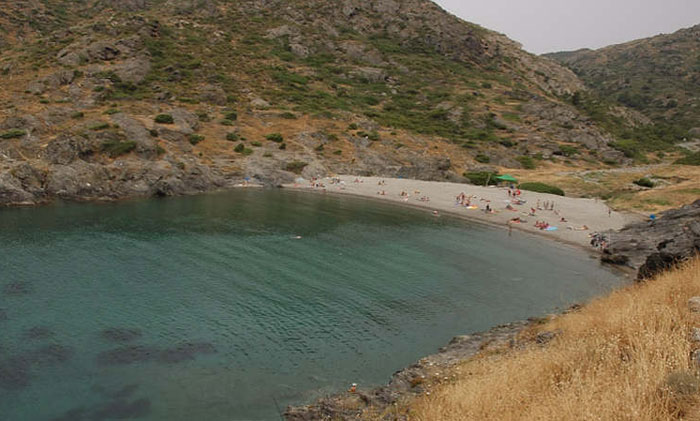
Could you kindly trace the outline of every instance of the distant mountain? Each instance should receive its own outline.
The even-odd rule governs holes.
[[[435,179],[462,179],[462,173],[502,167],[531,168],[559,163],[625,163],[629,159],[613,147],[616,138],[603,126],[565,100],[586,89],[574,73],[550,59],[531,55],[504,36],[454,17],[429,0],[70,0],[21,0],[2,3],[0,19],[0,203],[37,202],[52,198],[104,198],[185,193],[232,185],[247,177],[272,185],[298,178],[340,172]]]
[[[554,53],[544,55],[569,67],[585,82],[586,86],[605,99],[638,111],[655,123],[663,125],[670,125],[679,130],[678,136],[689,137],[695,136],[700,137],[700,68],[700,24],[677,32],[606,47],[598,50],[583,50]]]

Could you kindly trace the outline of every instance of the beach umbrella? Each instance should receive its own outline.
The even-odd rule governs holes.
[[[517,182],[517,179],[510,175],[506,174],[498,176],[494,177],[498,180],[502,181],[515,182],[513,183]]]

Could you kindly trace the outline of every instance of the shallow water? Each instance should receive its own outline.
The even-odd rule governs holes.
[[[0,417],[4,420],[96,420],[119,419],[170,420],[279,420],[279,408],[343,389],[355,381],[363,388],[387,382],[393,372],[442,347],[454,336],[554,310],[611,289],[622,281],[581,251],[521,233],[513,233],[446,218],[433,218],[428,212],[351,198],[278,191],[242,191],[211,195],[110,204],[63,204],[40,209],[0,209]]]

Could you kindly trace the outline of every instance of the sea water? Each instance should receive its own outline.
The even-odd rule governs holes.
[[[425,211],[360,199],[274,190],[246,190],[201,196],[104,204],[59,204],[33,209],[0,209],[0,420],[277,420],[285,405],[306,403],[319,396],[343,390],[355,382],[362,390],[387,382],[393,372],[444,346],[453,336],[483,330],[507,322],[554,311],[612,289],[622,281],[582,251],[534,236],[443,217],[437,218]]]

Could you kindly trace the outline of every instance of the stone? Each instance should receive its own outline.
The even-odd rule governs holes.
[[[53,164],[57,164],[66,165],[76,160],[87,156],[95,152],[89,140],[83,137],[68,135],[70,134],[61,134],[53,140],[49,142],[44,152],[45,159]]]
[[[252,99],[250,103],[253,108],[258,109],[266,109],[270,107],[270,103],[260,98],[257,97]]]
[[[690,336],[690,340],[693,342],[700,342],[700,328],[694,327],[691,328]]]
[[[226,93],[220,86],[210,85],[204,85],[199,91],[199,97],[200,101],[211,104],[216,105],[222,106],[227,104],[227,97]]]
[[[558,330],[551,331],[547,331],[541,332],[536,336],[535,341],[538,344],[543,345],[548,343],[558,336],[562,333],[561,329],[556,329]]]
[[[700,296],[693,296],[695,297],[691,297],[688,301],[688,305],[689,309],[691,312],[700,313]],[[698,328],[693,328],[696,329]]]
[[[117,113],[112,115],[111,116],[111,120],[119,126],[125,133],[130,140],[136,142],[137,146],[137,152],[146,153],[154,153],[157,147],[157,140],[154,138],[140,121],[124,113]]]
[[[129,58],[119,65],[115,66],[114,71],[117,76],[124,82],[135,84],[138,84],[144,81],[151,69],[151,60],[144,56]]]

